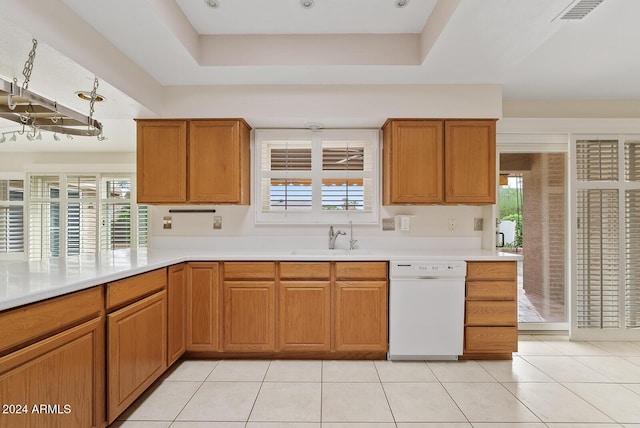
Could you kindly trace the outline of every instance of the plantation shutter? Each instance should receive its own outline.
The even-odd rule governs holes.
[[[640,327],[640,142],[621,139],[586,140],[575,141],[575,221],[575,240],[576,324],[578,328],[622,331]]]
[[[631,328],[640,327],[640,188],[637,188],[640,183],[640,142],[634,141],[625,142],[625,180],[630,188],[625,191],[625,268],[626,272],[625,277],[626,327]]]
[[[24,180],[14,180],[2,179],[0,182],[0,253],[24,253]]]

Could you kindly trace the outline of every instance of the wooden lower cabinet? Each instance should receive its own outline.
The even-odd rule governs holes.
[[[167,312],[166,291],[163,290],[109,314],[107,318],[107,369],[108,389],[107,408],[108,422],[112,422],[164,372],[167,366]]]
[[[0,427],[21,428],[78,428],[101,427],[105,425],[104,398],[105,383],[104,374],[104,317],[100,317],[92,320],[4,356],[0,358],[0,394],[2,405],[8,407],[0,413]]]
[[[467,263],[464,354],[462,358],[473,359],[505,359],[512,358],[512,352],[517,351],[518,338],[517,299],[517,265],[515,261],[493,262],[476,261]]]
[[[221,323],[220,308],[220,267],[218,262],[188,262],[187,267],[187,351],[220,351],[220,327]]]
[[[275,351],[275,281],[225,281],[223,289],[224,302],[223,341],[223,350],[230,352],[270,352]]]
[[[170,266],[167,275],[167,321],[168,325],[167,346],[167,366],[171,366],[176,361],[186,352],[186,337],[187,331],[186,327],[187,319],[187,281],[186,263]]]
[[[374,351],[387,352],[387,281],[337,281],[335,289],[335,351]]]
[[[330,351],[331,347],[331,281],[281,281],[279,285],[279,328],[279,351]]]

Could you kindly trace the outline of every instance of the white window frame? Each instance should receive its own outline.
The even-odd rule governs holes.
[[[255,208],[255,224],[322,224],[345,223],[351,221],[355,224],[379,224],[380,188],[380,152],[381,148],[380,139],[380,131],[376,129],[333,129],[313,130],[291,129],[257,129],[254,134],[254,184],[253,201]],[[322,210],[322,179],[332,177],[340,174],[333,171],[322,171],[322,140],[329,141],[336,139],[371,142],[372,151],[372,169],[367,180],[371,180],[371,210],[364,212],[356,210]],[[273,140],[306,140],[312,141],[312,171],[295,171],[292,178],[310,178],[312,182],[312,208],[307,211],[276,211],[262,212],[263,195],[262,180],[268,177],[268,173],[262,172],[262,151],[264,143]]]

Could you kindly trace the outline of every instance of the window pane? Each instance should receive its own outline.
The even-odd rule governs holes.
[[[131,189],[131,179],[127,178],[102,178],[102,197],[106,199],[130,199]]]
[[[292,178],[290,179],[262,179],[263,185],[268,187],[268,191],[263,191],[263,195],[269,195],[268,199],[263,201],[263,212],[274,211],[310,211],[312,208],[312,188],[310,179],[298,179]]]
[[[587,189],[577,191],[577,201],[576,212],[578,223],[576,240],[577,262],[577,301],[578,327],[613,328],[619,328],[620,265],[619,256],[619,223],[618,190]]]
[[[0,201],[24,201],[24,180],[0,180]]]
[[[24,223],[23,206],[10,206],[8,207],[0,207],[0,253],[24,252]]]
[[[635,182],[640,181],[640,142],[627,142],[625,145],[625,180]]]
[[[364,171],[364,147],[347,147],[346,145],[343,147],[336,147],[328,148],[327,144],[323,144],[323,170],[339,170]]]
[[[30,182],[30,198],[58,198],[60,190],[60,181],[59,176],[32,176]]]
[[[59,256],[60,230],[60,205],[57,201],[50,203],[31,203],[29,207],[29,258],[33,260]]]
[[[311,141],[270,141],[263,143],[263,160],[262,158],[263,171],[290,171],[311,170]]]
[[[576,172],[578,181],[614,181],[618,180],[618,141],[586,140],[576,141]]]
[[[148,232],[149,216],[149,212],[148,207],[143,205],[137,206],[138,220],[138,247],[148,247]]]
[[[120,203],[116,204],[107,204],[103,205],[102,210],[103,215],[101,231],[102,245],[102,250],[111,250],[125,248],[129,248],[131,244],[131,205],[128,203]]]
[[[322,210],[370,210],[370,199],[365,190],[365,180],[361,179],[323,179],[322,190]]]
[[[97,222],[97,211],[95,203],[90,203],[85,202],[81,203],[72,203],[68,205],[67,212],[67,255],[74,255],[86,253],[95,253],[97,240],[96,232]]]
[[[67,176],[67,196],[72,199],[83,198],[95,198],[97,195],[96,185],[98,184],[95,176]]]

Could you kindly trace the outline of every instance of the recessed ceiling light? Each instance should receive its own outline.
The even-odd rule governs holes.
[[[396,0],[395,3],[396,7],[401,8],[406,7],[409,2],[409,0]]]
[[[76,91],[75,94],[81,99],[86,101],[90,101],[92,98],[91,92],[87,91]],[[101,102],[106,101],[106,97],[102,95],[98,94],[96,94],[95,102]]]
[[[219,7],[220,5],[218,0],[206,0],[204,1],[206,5],[214,9]]]
[[[300,0],[300,4],[302,8],[308,9],[312,8],[314,5],[314,0]]]

